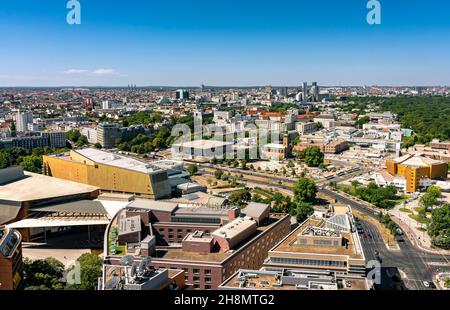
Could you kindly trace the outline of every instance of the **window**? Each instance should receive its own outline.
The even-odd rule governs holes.
[[[211,277],[205,277],[205,282],[207,283],[211,283]]]
[[[211,274],[211,270],[209,269],[205,269],[205,273],[206,275],[210,275]]]
[[[194,282],[200,282],[200,277],[196,276],[194,276],[193,279]]]
[[[205,285],[205,289],[208,290],[212,289],[211,288],[211,286],[209,285]]]
[[[200,274],[200,269],[195,269],[197,268],[193,269],[193,273],[196,274]]]

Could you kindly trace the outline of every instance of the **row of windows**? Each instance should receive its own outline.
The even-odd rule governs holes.
[[[344,267],[346,266],[346,262],[337,261],[321,260],[304,259],[288,258],[272,257],[274,258],[271,258],[272,262],[277,263],[289,264],[294,265],[306,265],[325,266],[340,267]]]
[[[200,223],[215,224],[219,224],[221,223],[221,219],[220,218],[194,217],[185,217],[173,216],[172,218],[172,222],[185,223]]]

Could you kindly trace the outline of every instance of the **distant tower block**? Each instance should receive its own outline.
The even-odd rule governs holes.
[[[303,90],[302,88],[303,94],[303,103],[306,104],[308,103],[308,86],[307,82],[303,82]]]

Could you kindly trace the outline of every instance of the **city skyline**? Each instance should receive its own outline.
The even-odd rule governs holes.
[[[173,1],[169,4],[135,0],[126,4],[105,6],[96,1],[81,1],[81,25],[66,24],[66,3],[36,3],[29,1],[2,3],[0,11],[0,31],[5,47],[2,52],[4,63],[0,72],[0,87],[78,87],[101,86],[108,87],[132,85],[196,86],[201,84],[218,86],[299,85],[303,81],[317,81],[323,86],[375,85],[390,86],[434,86],[450,84],[450,62],[447,55],[450,50],[449,32],[450,22],[445,14],[450,10],[450,4],[430,0],[425,7],[420,1],[382,1],[382,25],[369,25],[366,21],[366,1],[326,1],[326,5],[301,1],[285,1],[274,6],[272,1],[248,1],[244,3],[218,3]]]

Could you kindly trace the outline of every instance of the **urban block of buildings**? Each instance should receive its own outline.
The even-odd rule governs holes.
[[[184,207],[172,202],[157,202],[148,200],[138,199],[121,211],[112,220],[105,234],[105,265],[120,265],[120,261],[123,255],[133,255],[136,261],[151,256],[150,265],[157,269],[179,269],[184,270],[186,283],[196,289],[217,289],[222,282],[241,268],[260,268],[267,255],[268,250],[290,232],[290,215],[269,214],[270,205],[252,203],[242,210],[233,206],[223,207],[195,206]]]

